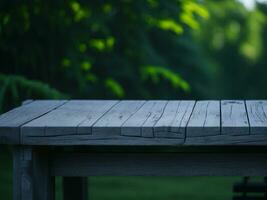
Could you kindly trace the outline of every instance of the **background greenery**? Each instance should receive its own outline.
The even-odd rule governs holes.
[[[248,9],[238,0],[97,0],[93,1],[83,0],[54,1],[34,0],[30,1],[2,0],[0,4],[0,113],[20,104],[25,99],[93,98],[114,99],[221,99],[266,98],[267,72],[266,42],[267,38],[267,6],[263,3],[257,3],[254,9]],[[177,199],[180,194],[182,198],[209,199],[230,199],[232,182],[241,178],[92,178],[91,190],[93,199],[106,199],[113,197],[117,199],[158,199]],[[3,147],[0,162],[0,197],[11,199],[11,170],[10,151]]]

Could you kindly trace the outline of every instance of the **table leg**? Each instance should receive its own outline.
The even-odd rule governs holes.
[[[76,199],[83,200],[87,200],[88,198],[88,186],[87,177],[63,177],[63,194],[64,200],[78,200]]]
[[[18,146],[14,148],[13,159],[13,200],[54,200],[54,177],[50,176],[49,169],[49,160],[47,155],[34,152],[31,147]]]

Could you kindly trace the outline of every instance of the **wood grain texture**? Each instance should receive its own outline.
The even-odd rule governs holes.
[[[223,100],[225,101],[221,101],[221,133],[227,135],[248,135],[249,133],[249,124],[246,110],[245,103],[244,101],[230,100]]]
[[[14,149],[13,154],[13,200],[34,200],[34,191],[33,187],[34,187],[33,181],[32,170],[32,149],[27,147],[23,147],[19,146]]]
[[[218,101],[197,101],[192,114],[188,123],[186,130],[186,137],[197,137],[211,135],[219,135],[220,133],[220,102]]]
[[[1,115],[0,118],[0,144],[19,144],[20,142],[20,126],[37,118],[64,104],[67,101],[61,100],[39,100],[23,105]]]
[[[106,112],[117,102],[115,101],[109,101],[87,100],[71,100],[59,108],[45,115],[22,126],[21,131],[23,135],[50,135],[75,134],[79,133],[82,134],[86,133],[87,134],[91,134],[91,127],[93,123],[94,123]]]
[[[122,135],[131,136],[140,136],[153,137],[153,127],[156,122],[160,117],[161,116],[167,101],[147,101],[142,107],[125,122],[123,124],[121,128],[121,133]]]
[[[261,100],[248,100],[250,101],[246,101],[247,111],[250,124],[250,133],[253,134],[262,134],[267,135],[267,101]]]
[[[93,153],[54,154],[54,158],[52,158],[52,174],[58,176],[267,176],[267,155],[263,153],[210,153],[195,153],[113,153],[91,154]]]
[[[25,136],[23,139],[23,144],[26,145],[60,145],[64,146],[81,145],[95,145],[106,146],[104,145],[111,146],[165,146],[175,146],[180,145],[184,143],[184,139],[176,138],[157,138],[139,137],[125,136],[115,135],[109,134],[111,135],[88,135],[82,134],[84,135],[80,135],[74,134],[76,135],[69,135],[47,136]]]
[[[112,146],[167,146],[178,146],[182,145],[186,146],[195,145],[208,145],[206,146],[215,145],[247,145],[245,146],[254,145],[267,145],[267,135],[242,135],[238,136],[234,135],[220,135],[197,137],[187,137],[182,139],[178,138],[148,138],[142,137],[120,136],[113,136],[115,135],[107,136],[101,136],[103,137],[92,135],[69,135],[49,136],[43,137],[33,136],[25,137],[23,141],[25,145],[60,145],[64,146],[79,145],[93,145],[105,146],[103,145]]]
[[[13,190],[13,200],[21,200],[21,161],[22,153],[20,149],[21,148],[14,148],[13,151],[13,183],[12,182]]]
[[[179,138],[183,139],[185,136],[185,128],[186,126],[193,109],[195,101],[169,101],[167,104],[161,117],[154,126],[154,133],[155,137],[170,138]]]
[[[236,100],[210,101],[176,101],[152,100],[154,101],[132,100],[121,101],[111,100],[88,100],[52,101],[35,101],[29,102],[11,111],[0,116],[0,143],[20,143],[30,145],[133,145],[141,146],[144,145],[193,145],[197,144],[206,145],[218,144],[219,145],[265,145],[267,131],[267,101],[261,100],[248,101]]]
[[[127,120],[133,115],[142,107],[145,102],[146,101],[139,100],[141,101],[127,100],[126,101],[122,101],[117,104],[103,116],[93,125],[92,132],[95,135],[120,135],[121,133],[121,127],[124,123]]]
[[[92,133],[92,128],[93,124],[97,122],[100,118],[114,106],[120,101],[114,100],[97,100],[99,101],[90,102],[91,106],[91,108],[89,112],[87,114],[86,118],[83,122],[78,125],[77,132],[79,134],[85,134]]]
[[[42,200],[54,200],[55,195],[54,192],[54,177],[51,176],[50,171],[50,166],[49,157],[45,154],[40,154],[35,151],[32,147],[28,146],[15,146],[13,156],[13,200],[36,200],[34,199]]]
[[[245,146],[254,145],[267,145],[267,135],[214,135],[214,136],[194,137],[189,138],[191,137],[186,138],[186,140],[184,144],[185,146],[190,145],[204,145],[208,146],[213,145],[247,145]]]

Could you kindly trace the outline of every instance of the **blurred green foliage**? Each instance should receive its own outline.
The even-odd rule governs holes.
[[[204,5],[209,11],[211,17],[201,25],[201,30],[197,33],[195,38],[198,40],[201,47],[205,53],[206,58],[212,67],[210,68],[213,72],[213,84],[210,85],[210,91],[213,91],[211,95],[217,98],[227,98],[266,99],[267,97],[266,89],[267,81],[267,66],[266,48],[267,36],[267,3],[257,3],[254,9],[248,10],[238,1],[229,0],[219,1],[205,0]]]
[[[2,111],[18,104],[20,100],[28,98],[67,98],[92,98],[155,99],[250,98],[266,98],[267,94],[263,92],[267,81],[266,74],[266,52],[265,48],[266,36],[266,4],[257,4],[256,8],[250,10],[246,9],[240,1],[234,0],[217,1],[209,0],[138,0],[124,0],[88,1],[82,0],[49,2],[40,0],[26,2],[22,1],[11,1],[3,0],[0,5],[0,53],[1,63],[0,106]]]
[[[0,93],[0,112],[6,111],[8,109],[12,108],[13,106],[17,106],[21,105],[22,101],[26,99],[30,99],[33,97],[40,99],[52,99],[67,98],[67,96],[50,87],[46,84],[42,83],[38,81],[31,81],[24,78],[20,76],[11,75],[7,76],[2,74],[0,74],[0,86],[1,84]]]
[[[136,1],[130,0],[84,1],[63,1],[49,2],[40,0],[28,1],[3,1],[0,6],[0,41],[1,73],[8,78],[12,74],[18,75],[29,80],[37,80],[48,85],[72,98],[106,98],[159,99],[196,98],[203,97],[203,91],[209,82],[206,58],[202,56],[192,35],[192,30],[200,30],[200,21],[209,19],[209,12],[204,6],[194,0],[144,0]],[[38,88],[44,92],[41,85],[34,82],[29,82],[28,87],[19,88],[20,99],[27,98],[39,98],[43,96],[33,94],[30,97],[28,90],[33,87]],[[18,98],[14,92],[9,92],[10,98],[16,102]],[[44,94],[43,97],[51,98]]]

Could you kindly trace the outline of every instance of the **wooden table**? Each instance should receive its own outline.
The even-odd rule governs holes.
[[[64,184],[66,194],[65,199],[82,199],[84,188],[84,178],[66,178],[102,175],[119,175],[194,176],[211,176],[215,175],[226,176],[267,176],[267,101],[261,100],[185,101],[159,101],[129,100],[125,101],[109,100],[38,100],[26,102],[22,105],[0,116],[0,144],[11,144],[14,148],[14,200],[29,200],[34,199],[49,200],[54,198],[54,176],[66,176]],[[72,181],[76,181],[75,187],[71,186]]]

